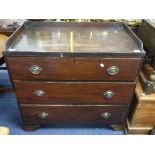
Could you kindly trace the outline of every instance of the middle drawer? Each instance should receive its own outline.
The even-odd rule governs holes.
[[[132,82],[125,83],[123,82],[111,83],[113,82],[40,82],[18,81],[14,81],[16,92],[17,97],[20,102],[31,103],[35,104],[33,103],[35,102],[36,104],[40,102],[43,103],[49,103],[53,102],[55,104],[108,104],[116,104],[120,105],[125,104],[129,104],[131,101],[133,94],[135,86],[136,85]]]

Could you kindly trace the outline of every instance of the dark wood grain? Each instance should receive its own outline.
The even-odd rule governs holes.
[[[140,64],[141,60],[140,58],[103,58],[99,57],[89,58],[69,58],[37,57],[7,57],[7,61],[9,65],[10,72],[13,80],[71,80],[69,81],[76,80],[88,80],[109,81],[134,81],[138,74]],[[120,72],[117,74],[112,76],[107,73],[107,69],[111,66],[117,66],[120,68]],[[42,69],[41,73],[37,75],[32,74],[29,69],[32,65],[37,65],[41,67]],[[101,67],[100,64],[104,64],[104,67]]]
[[[30,103],[38,104],[36,103],[40,102],[44,104],[48,102],[50,102],[50,104],[100,104],[129,104],[131,101],[135,86],[134,83],[118,83],[88,82],[32,82],[22,81],[24,82],[19,81],[15,81],[14,83],[15,85],[16,93],[18,100],[31,104]],[[110,90],[112,91],[116,94],[111,98],[106,98],[104,95],[105,92]],[[37,96],[34,94],[36,90],[43,90],[46,94],[42,96]]]
[[[41,125],[46,123],[61,124],[82,124],[93,123],[98,124],[121,125],[125,123],[128,115],[129,108],[134,92],[135,82],[138,77],[139,71],[142,65],[144,54],[142,43],[125,24],[121,23],[60,23],[50,22],[40,23],[26,22],[8,39],[6,46],[6,51],[3,52],[11,79],[14,87],[21,112],[24,122],[25,129],[30,130],[35,129]],[[111,75],[107,73],[108,67],[116,66],[119,71],[116,75]],[[29,68],[35,65],[39,66],[42,71],[38,74],[32,74]],[[104,97],[104,93],[109,90],[115,93],[113,97],[108,99]],[[42,90],[46,93],[42,96],[35,96],[35,90]],[[106,119],[101,118],[101,114],[106,113],[104,116],[111,114],[111,117]],[[38,116],[47,116],[47,118],[42,118]],[[45,115],[40,115],[42,113]]]
[[[27,106],[25,105],[21,105],[21,109],[25,124],[35,124],[54,123],[87,123],[91,122],[92,123],[98,123],[109,124],[116,123],[114,124],[121,123],[120,124],[125,122],[128,112],[128,107],[126,106],[62,106],[37,106],[31,105]],[[111,118],[104,119],[100,117],[103,112],[107,112],[111,113]],[[48,117],[44,119],[43,119],[38,116],[41,112],[46,112],[48,113]]]
[[[16,51],[25,51],[29,52],[33,51],[42,52],[60,52],[58,51],[65,52],[93,52],[91,53],[98,52],[108,52],[115,53],[115,51],[121,53],[133,53],[137,50],[141,50],[136,43],[129,33],[126,29],[125,25],[118,23],[99,23],[101,24],[95,23],[61,23],[63,22],[58,23],[54,23],[50,22],[51,23],[34,24],[36,25],[30,24],[25,26],[22,30],[14,39],[12,43],[8,48],[11,52],[13,48],[15,52]]]

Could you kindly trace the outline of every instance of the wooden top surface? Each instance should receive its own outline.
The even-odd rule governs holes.
[[[58,23],[57,26],[51,26],[47,25],[43,26],[31,26],[24,29],[22,31],[19,35],[16,36],[10,45],[7,49],[10,51],[25,51],[30,52],[28,51],[47,52],[98,52],[102,52],[127,53],[140,52],[138,47],[137,45],[131,37],[124,29],[120,24],[114,23],[108,25],[103,23],[101,24],[87,24],[83,26],[79,26],[79,24],[70,24],[68,27],[68,24],[64,24]]]

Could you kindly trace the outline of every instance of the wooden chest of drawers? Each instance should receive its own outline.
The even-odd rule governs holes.
[[[6,50],[4,53],[9,71],[15,90],[18,103],[23,117],[25,130],[31,130],[36,128],[42,124],[51,123],[88,123],[116,125],[125,123],[127,118],[135,87],[135,82],[138,76],[140,68],[142,64],[144,53],[140,40],[129,30],[127,26],[122,23],[39,23],[27,22],[15,32],[8,41],[6,45]]]

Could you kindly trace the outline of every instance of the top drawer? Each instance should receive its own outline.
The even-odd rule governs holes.
[[[48,57],[7,57],[7,64],[8,62],[10,72],[13,80],[68,80],[84,80],[111,81],[134,81],[138,73],[140,64],[140,58],[103,58],[99,57],[87,58],[82,57],[76,58],[68,58]]]

